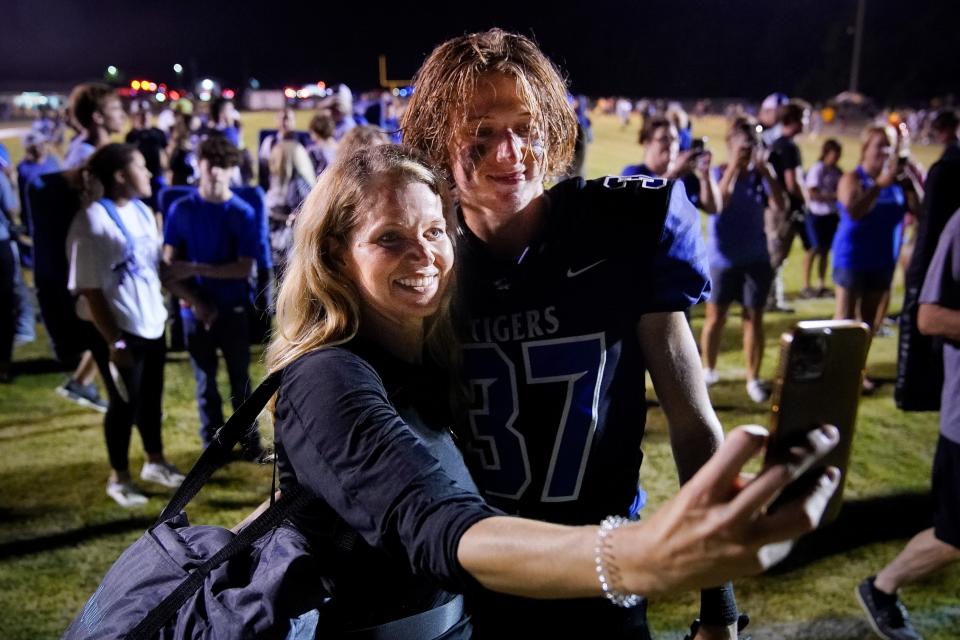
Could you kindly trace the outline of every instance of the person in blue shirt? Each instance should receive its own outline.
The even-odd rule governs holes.
[[[710,172],[711,153],[703,148],[680,151],[678,130],[665,116],[655,115],[645,118],[639,136],[639,142],[644,148],[644,162],[637,165],[629,165],[622,170],[621,176],[644,175],[679,180],[684,186],[688,198],[693,205],[709,213],[716,213],[718,197],[716,181]]]
[[[221,397],[217,388],[218,347],[222,353],[226,364],[234,409],[250,394],[249,364],[250,360],[249,311],[253,298],[251,279],[260,249],[259,231],[253,209],[230,191],[231,177],[240,161],[240,151],[223,136],[212,136],[203,141],[199,148],[200,180],[198,193],[178,200],[172,206],[165,222],[163,256],[165,265],[163,271],[164,283],[180,300],[180,313],[183,323],[185,342],[195,377],[202,443],[206,445],[223,422]],[[263,455],[258,434],[254,428],[242,443],[245,456],[253,460]]]
[[[56,156],[50,152],[48,139],[38,132],[30,132],[23,138],[24,152],[24,157],[17,165],[17,184],[21,203],[26,203],[27,186],[38,176],[56,172],[61,170],[60,162]],[[22,217],[26,235],[32,236],[32,221],[28,210],[25,206],[22,211]],[[21,246],[21,258],[25,266],[32,266],[32,255]]]
[[[881,325],[885,299],[889,296],[890,287],[901,246],[903,219],[907,211],[920,212],[922,188],[900,164],[900,137],[891,126],[868,126],[864,133],[860,160],[856,168],[842,177],[837,188],[840,222],[833,240],[833,278],[836,285],[835,319],[859,319],[871,326],[874,331]],[[865,377],[864,391],[873,391],[874,383]]]
[[[756,121],[748,117],[740,117],[732,123],[727,134],[729,162],[714,169],[719,182],[720,204],[718,212],[709,218],[707,230],[707,245],[713,289],[706,307],[705,321],[701,336],[701,345],[706,383],[711,385],[719,381],[716,365],[722,335],[730,305],[738,301],[743,307],[743,348],[747,367],[746,387],[749,397],[756,403],[765,403],[769,395],[759,378],[764,346],[763,315],[766,300],[773,278],[764,226],[764,212],[768,207],[779,212],[787,206],[786,196],[765,159]]]

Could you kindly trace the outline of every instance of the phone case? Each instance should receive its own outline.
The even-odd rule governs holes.
[[[792,333],[784,333],[781,338],[781,356],[772,396],[770,432],[767,454],[768,462],[795,443],[804,442],[806,432],[823,424],[834,424],[840,432],[840,441],[834,450],[827,455],[818,467],[837,466],[843,473],[841,482],[824,515],[822,522],[832,521],[839,514],[852,445],[866,359],[871,337],[868,326],[861,321],[806,321],[797,323]]]

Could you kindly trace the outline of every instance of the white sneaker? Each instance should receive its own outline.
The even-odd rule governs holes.
[[[162,462],[158,463],[150,462],[145,462],[140,474],[140,479],[160,484],[166,487],[173,488],[179,487],[186,477],[172,464],[168,462]]]
[[[117,502],[121,506],[127,508],[139,506],[147,503],[148,499],[132,482],[117,482],[109,481],[106,488],[106,494]]]
[[[718,372],[714,369],[705,367],[703,370],[703,376],[707,387],[712,386],[720,381],[720,376]]]
[[[759,379],[756,379],[747,381],[746,388],[748,395],[752,401],[759,404],[766,403],[769,399],[770,395],[769,393]]]

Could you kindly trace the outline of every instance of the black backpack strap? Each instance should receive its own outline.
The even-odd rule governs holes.
[[[312,494],[300,485],[296,485],[284,492],[280,499],[252,522],[219,551],[194,570],[179,586],[166,597],[131,631],[125,636],[126,640],[152,640],[170,619],[197,591],[202,585],[206,577],[213,569],[248,547],[261,537],[281,523],[286,516],[304,505],[312,498]]]
[[[279,370],[269,375],[217,431],[210,442],[158,518],[157,524],[169,519],[184,509],[217,469],[221,467],[229,458],[230,451],[242,439],[279,387],[283,370]]]

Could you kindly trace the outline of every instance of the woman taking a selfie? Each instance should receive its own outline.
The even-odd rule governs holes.
[[[446,183],[415,153],[390,145],[366,149],[328,168],[304,204],[296,225],[294,246],[277,305],[278,332],[266,356],[269,371],[284,371],[275,403],[275,432],[281,489],[301,484],[316,498],[291,518],[321,556],[331,559],[332,606],[321,615],[323,632],[335,634],[374,627],[401,639],[410,619],[421,621],[412,637],[467,638],[471,623],[456,593],[485,588],[533,598],[606,598],[622,607],[635,603],[634,592],[651,595],[711,584],[763,569],[773,558],[759,550],[773,541],[794,537],[814,526],[837,481],[831,471],[811,493],[770,515],[761,510],[795,475],[784,466],[771,467],[746,484],[738,477],[742,465],[764,445],[763,433],[747,427],[733,431],[716,455],[662,508],[641,523],[612,518],[597,526],[563,526],[504,515],[483,502],[465,467],[450,430],[452,411],[464,410],[452,380],[458,358],[450,320],[454,260],[453,209]],[[835,429],[814,432],[804,465],[836,442]]]

